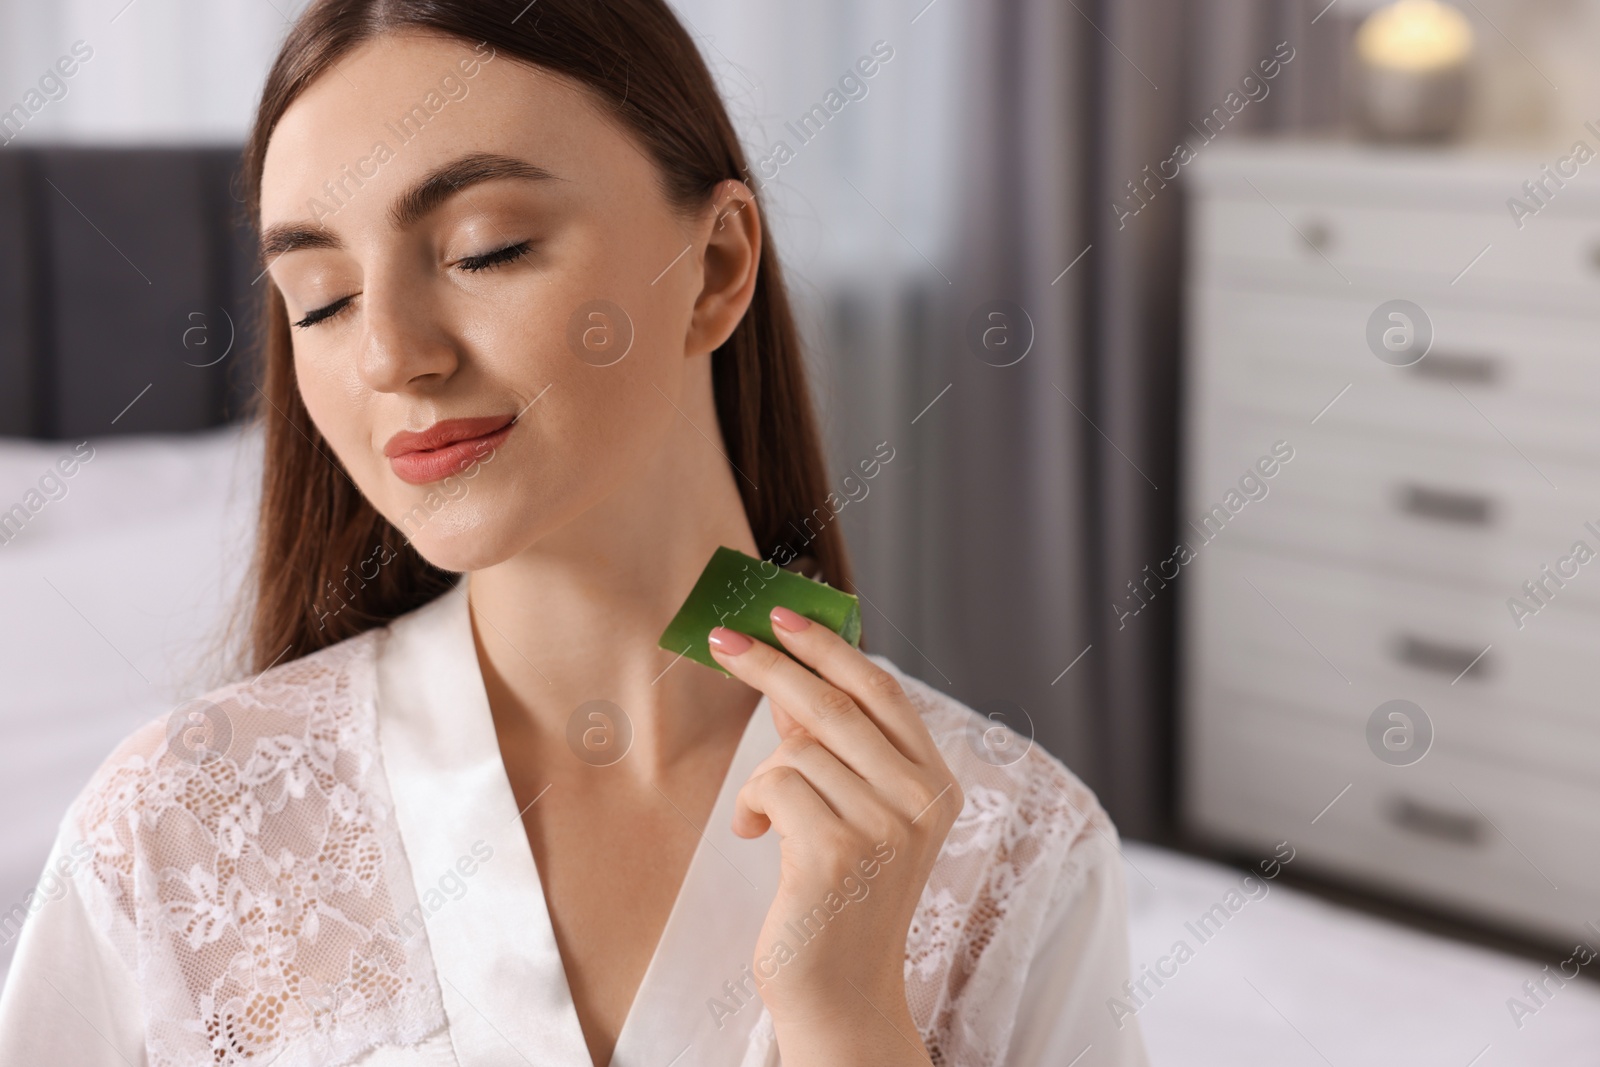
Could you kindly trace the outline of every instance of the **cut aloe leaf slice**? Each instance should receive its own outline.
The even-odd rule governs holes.
[[[825,625],[858,648],[862,624],[858,597],[724,546],[717,548],[684,603],[660,637],[659,647],[680,654],[723,673],[729,673],[711,657],[708,641],[709,630],[719,625],[748,635],[781,650],[783,646],[772,631],[770,609],[781,605],[812,621]]]

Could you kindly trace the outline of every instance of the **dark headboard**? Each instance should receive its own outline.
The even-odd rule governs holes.
[[[0,150],[0,435],[51,439],[204,429],[241,416],[252,392],[250,335],[260,294],[253,241],[237,198],[238,148],[7,147]]]

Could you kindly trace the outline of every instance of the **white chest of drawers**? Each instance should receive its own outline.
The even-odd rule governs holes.
[[[1545,170],[1571,149],[1511,157],[1242,142],[1214,147],[1192,165],[1184,396],[1186,489],[1179,540],[1193,552],[1182,581],[1181,804],[1187,827],[1211,841],[1257,851],[1290,840],[1301,864],[1562,944],[1600,917],[1600,157],[1557,185]],[[1374,311],[1397,299],[1423,310],[1434,337],[1421,361],[1380,360],[1366,338]],[[1380,717],[1397,731],[1369,742],[1369,720],[1389,700],[1407,700],[1423,710],[1433,736],[1424,756],[1403,720]],[[1295,452],[1273,475],[1224,498],[1278,441]],[[1600,135],[1576,129],[1572,134],[1600,153]],[[1511,197],[1539,210],[1515,218]],[[1544,182],[1538,202],[1528,196],[1528,182]],[[1216,505],[1225,517],[1199,526]]]

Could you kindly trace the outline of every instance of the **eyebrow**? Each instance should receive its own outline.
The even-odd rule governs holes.
[[[487,153],[470,153],[456,158],[434,169],[394,200],[389,209],[390,224],[396,229],[403,229],[417,222],[457,193],[472,185],[495,179],[511,179],[535,182],[559,181],[564,180],[542,167],[517,158]],[[260,238],[260,254],[263,261],[271,261],[291,251],[305,249],[339,249],[344,245],[337,235],[319,223],[288,223],[265,227]]]

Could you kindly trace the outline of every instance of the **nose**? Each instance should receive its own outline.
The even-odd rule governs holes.
[[[431,386],[448,379],[460,365],[460,354],[424,286],[407,284],[401,277],[369,275],[362,291],[363,333],[357,367],[364,383],[374,391],[390,393]]]

